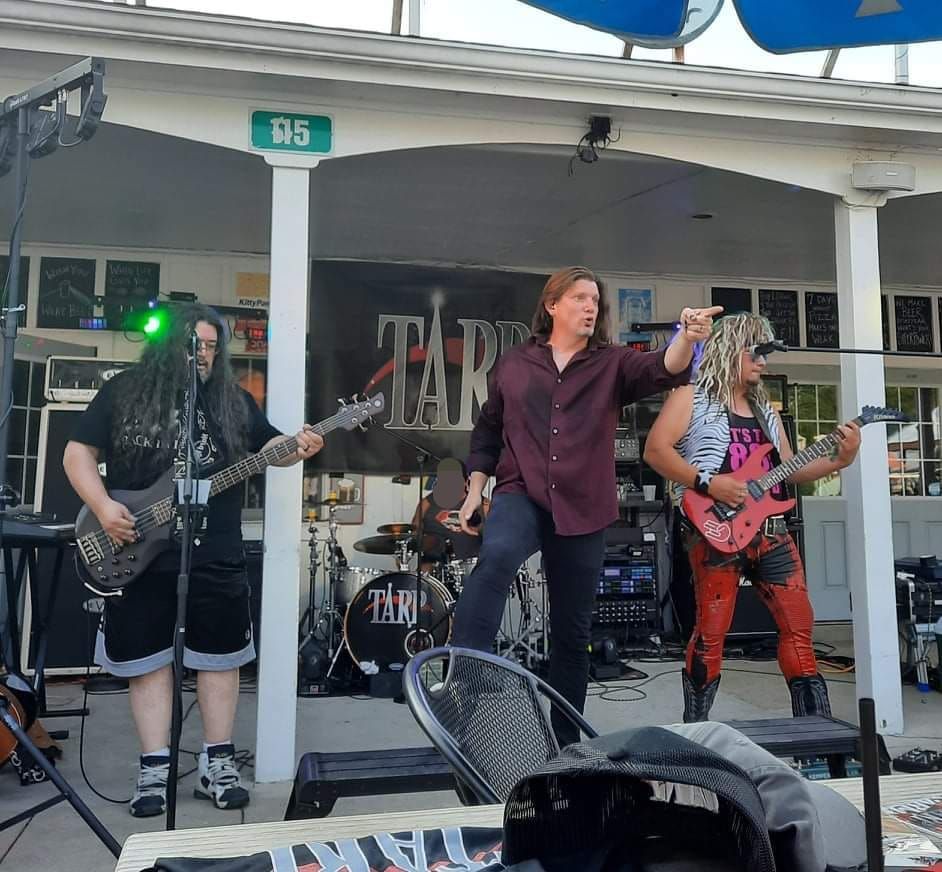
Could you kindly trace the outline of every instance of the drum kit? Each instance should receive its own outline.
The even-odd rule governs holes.
[[[309,607],[302,618],[300,630],[301,646],[311,639],[319,640],[329,661],[324,680],[340,680],[337,663],[345,652],[362,675],[401,669],[407,660],[422,650],[447,644],[451,636],[454,608],[476,564],[476,558],[455,559],[450,541],[427,533],[420,542],[412,525],[405,523],[383,524],[374,535],[354,542],[355,551],[392,558],[396,568],[392,571],[348,564],[337,538],[339,524],[335,513],[336,501],[328,501],[327,538],[320,538],[312,517],[310,524]],[[548,656],[545,585],[536,583],[524,564],[516,576],[497,641],[497,651],[532,668]],[[316,580],[321,564],[324,570],[323,596],[318,608],[315,598]]]

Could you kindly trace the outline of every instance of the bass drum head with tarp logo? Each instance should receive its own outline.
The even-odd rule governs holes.
[[[378,670],[387,670],[392,665],[402,665],[419,651],[446,645],[451,635],[453,597],[442,583],[427,575],[419,577],[411,573],[395,572],[373,578],[359,590],[347,608],[344,626],[345,642],[354,660],[365,672],[364,664],[374,664]]]

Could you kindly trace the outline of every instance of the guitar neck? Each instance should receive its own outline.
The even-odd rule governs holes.
[[[213,476],[210,491],[211,497],[254,475],[264,472],[269,467],[297,453],[298,445],[297,438],[292,436],[273,445],[256,454],[247,457]],[[310,432],[323,436],[339,426],[340,416],[335,415],[311,427]]]
[[[799,470],[816,460],[829,457],[832,453],[833,449],[839,445],[841,440],[839,432],[835,430],[798,452],[789,460],[774,468],[756,481],[763,491],[767,491],[783,482]],[[861,427],[864,423],[862,418],[858,416],[852,421]]]

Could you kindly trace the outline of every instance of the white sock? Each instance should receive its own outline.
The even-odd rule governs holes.
[[[231,739],[229,739],[222,742],[209,743],[203,742],[203,752],[208,753],[209,749],[222,745],[232,744]]]
[[[141,755],[148,757],[169,757],[170,751],[169,746],[165,746],[165,747],[149,753]]]

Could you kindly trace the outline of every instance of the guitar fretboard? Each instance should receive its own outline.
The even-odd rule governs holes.
[[[816,460],[831,456],[832,452],[841,443],[841,438],[835,430],[795,454],[792,458],[776,467],[757,480],[756,484],[760,486],[764,492],[782,483],[803,467]],[[861,426],[863,422],[862,417],[856,417],[853,422]]]
[[[238,462],[214,475],[210,487],[210,496],[214,496],[253,475],[261,473],[269,466],[277,463],[295,454],[298,448],[297,438],[292,436]],[[135,515],[136,524],[139,528],[142,523],[151,526],[158,526],[169,523],[173,520],[175,500],[169,497],[157,502]],[[309,432],[324,436],[350,419],[350,414],[342,409],[339,413],[315,425],[311,425]]]

